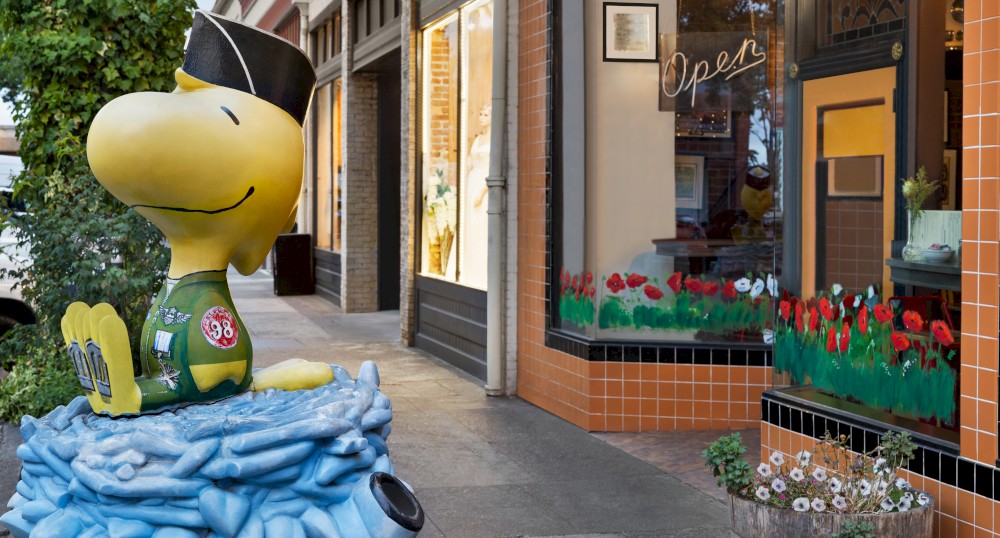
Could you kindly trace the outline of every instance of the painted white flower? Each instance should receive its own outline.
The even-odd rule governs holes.
[[[843,485],[841,481],[836,477],[832,477],[828,482],[828,488],[831,493],[838,494],[841,492]]]
[[[757,298],[763,291],[765,287],[764,281],[759,278],[757,278],[750,290],[750,294],[751,298]]]
[[[818,467],[813,470],[811,474],[812,478],[819,482],[822,482],[826,480],[827,476],[825,469]]]
[[[843,496],[837,495],[832,499],[832,504],[834,508],[840,511],[845,511],[847,508],[847,504],[846,500]]]
[[[765,329],[763,333],[763,340],[765,344],[773,344],[775,338],[774,331],[770,329]]]
[[[767,501],[770,497],[770,493],[768,489],[764,486],[759,486],[756,491],[756,496],[763,501]]]
[[[773,297],[778,297],[779,288],[778,281],[772,274],[768,274],[767,277],[766,287],[769,293]]]
[[[777,478],[772,481],[771,486],[777,493],[782,493],[788,488],[785,482],[778,478]]]
[[[889,512],[896,508],[896,504],[895,504],[890,497],[887,497],[879,504],[883,511]]]
[[[923,506],[931,502],[931,498],[927,495],[924,493],[919,493],[917,497],[917,503],[921,506]]]
[[[769,465],[765,463],[762,463],[758,465],[757,471],[761,476],[766,477],[771,475],[771,469]]]
[[[905,512],[910,510],[912,505],[912,501],[905,498],[901,498],[897,506],[900,512]]]
[[[793,468],[789,474],[789,477],[796,481],[796,482],[800,482],[804,480],[805,476],[802,470],[797,467]]]
[[[822,499],[818,498],[814,498],[811,504],[811,506],[815,512],[824,512],[826,509],[826,503]]]
[[[812,453],[806,450],[803,450],[796,455],[796,459],[800,466],[804,467],[808,466],[811,461]]]
[[[869,285],[867,289],[867,297],[870,298],[874,298],[875,296],[875,289],[873,285]]]
[[[853,305],[854,308],[858,308],[860,305],[862,301],[861,302],[861,297],[860,295],[856,295],[855,298]]]
[[[750,290],[751,286],[751,282],[748,278],[744,277],[739,279],[735,281],[734,286],[737,291],[745,293]]]
[[[896,487],[902,489],[907,489],[911,486],[910,485],[904,478],[900,477],[896,479],[895,485]]]
[[[831,291],[834,296],[838,295],[844,290],[843,286],[838,283],[834,283],[831,287]]]
[[[773,465],[778,466],[783,465],[785,461],[783,455],[779,452],[776,451],[771,454],[769,460]]]
[[[810,508],[810,503],[808,499],[804,497],[799,497],[793,501],[792,506],[795,511],[802,512],[807,512]]]

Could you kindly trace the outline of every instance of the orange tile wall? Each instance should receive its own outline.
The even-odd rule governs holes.
[[[1000,284],[998,280],[1000,225],[1000,114],[1000,5],[996,0],[967,0],[965,4],[965,40],[964,57],[963,148],[962,311],[962,347],[960,416],[961,420],[961,452],[964,457],[992,465],[997,461],[998,337],[1000,333],[998,314]]]
[[[520,5],[518,176],[518,372],[517,393],[521,397],[583,428],[596,431],[634,431],[755,427],[759,421],[761,393],[771,385],[771,368],[600,362],[591,362],[545,347],[546,227],[546,142],[549,100],[548,17],[547,0],[521,0]]]

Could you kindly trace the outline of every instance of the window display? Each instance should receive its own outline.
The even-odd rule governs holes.
[[[423,160],[422,181],[421,273],[480,288],[486,285],[487,206],[486,189],[490,150],[492,42],[492,1],[480,0],[465,6],[455,13],[427,27],[423,32],[422,99],[422,120],[421,147]]]
[[[316,248],[340,252],[341,187],[342,156],[341,141],[341,80],[337,79],[331,84],[324,85],[317,89],[315,98],[316,108],[316,161],[315,180]]]

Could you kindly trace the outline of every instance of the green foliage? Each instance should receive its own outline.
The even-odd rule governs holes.
[[[917,447],[908,432],[900,432],[888,431],[880,438],[879,455],[887,460],[887,465],[896,468],[905,467],[912,458],[913,460]]]
[[[750,486],[754,474],[749,464],[743,457],[746,451],[746,447],[742,442],[739,432],[722,437],[709,445],[702,453],[708,467],[712,469],[713,476],[717,477],[717,482],[720,487],[725,487],[729,493],[736,494],[745,490]]]
[[[845,520],[842,524],[840,530],[835,534],[833,538],[876,538],[874,523],[867,521],[861,521]]]
[[[68,360],[56,360],[63,347],[60,320],[69,302],[111,303],[123,318],[135,343],[151,299],[166,270],[167,256],[162,237],[156,229],[101,188],[88,168],[84,146],[89,126],[101,106],[122,94],[138,91],[172,91],[174,70],[182,64],[184,33],[191,23],[195,0],[0,0],[0,88],[6,101],[12,103],[25,171],[14,182],[15,195],[28,206],[26,214],[0,214],[0,228],[16,227],[22,245],[31,247],[32,265],[10,271],[4,276],[20,282],[23,295],[35,308],[39,325],[10,332],[0,343],[0,364],[17,372],[0,392],[5,417],[14,418],[21,412],[43,412],[42,406],[68,399],[74,391],[56,381],[69,370]],[[31,388],[39,390],[37,401],[28,396]],[[54,371],[29,373],[43,366]],[[51,387],[36,385],[52,381]]]
[[[68,397],[78,392],[80,387],[77,378],[61,350],[51,350],[41,346],[31,348],[32,354],[23,355],[0,385],[0,420],[16,423],[25,414],[39,416],[66,402]]]

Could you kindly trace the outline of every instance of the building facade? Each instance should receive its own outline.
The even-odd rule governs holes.
[[[516,146],[506,141],[516,138],[515,98],[500,101],[503,110],[493,112],[493,76],[498,71],[511,96],[518,92],[516,73],[504,63],[494,66],[494,1],[393,0],[253,1],[218,0],[213,10],[302,43],[317,70],[318,84],[306,125],[307,161],[297,229],[312,236],[316,292],[348,312],[400,310],[402,342],[427,350],[486,381],[487,374],[488,311],[492,308],[497,320],[493,392],[514,391],[516,344],[497,337],[513,330],[516,287],[507,285],[517,267],[505,261],[516,257]],[[502,221],[494,233],[499,239],[498,253],[488,254],[488,209],[491,203]],[[493,306],[487,295],[488,259],[494,259],[498,276]],[[498,156],[495,200],[486,195],[491,154]],[[504,10],[503,36],[516,35],[517,8]],[[503,39],[505,56],[516,62],[517,39]],[[490,148],[492,138],[502,142],[499,149]],[[497,136],[493,123],[505,127]]]
[[[791,456],[829,433],[850,435],[853,450],[870,451],[886,428],[911,432],[920,446],[905,478],[936,497],[938,536],[995,536],[1000,519],[997,423],[1000,156],[997,152],[997,4],[983,1],[799,1],[771,2],[650,0],[634,3],[520,1],[519,108],[518,395],[588,430],[633,431],[753,427],[760,421],[764,454],[777,449]],[[921,205],[911,205],[921,169],[939,186]]]

